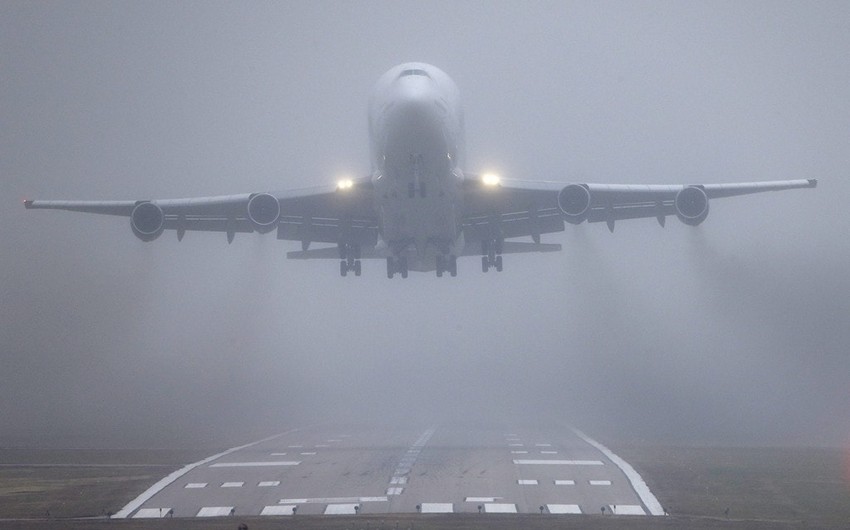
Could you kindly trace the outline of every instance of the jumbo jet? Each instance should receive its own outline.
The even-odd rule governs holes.
[[[290,259],[339,259],[341,276],[362,274],[361,259],[385,259],[387,277],[407,277],[409,271],[436,271],[436,276],[457,275],[458,256],[480,256],[482,272],[503,270],[503,254],[560,251],[560,244],[541,244],[541,235],[564,231],[566,223],[605,222],[612,232],[617,221],[653,217],[663,228],[667,217],[673,215],[691,227],[704,222],[709,212],[709,200],[760,192],[817,187],[815,179],[744,183],[673,185],[634,185],[554,182],[504,179],[494,174],[464,173],[464,120],[458,88],[446,73],[426,63],[403,63],[380,76],[369,102],[371,175],[314,188],[180,199],[103,201],[25,201],[25,208],[54,209],[129,217],[132,233],[145,242],[153,241],[166,230],[173,230],[181,241],[186,231],[225,232],[229,244],[237,233],[276,233],[278,239],[301,242],[301,251],[287,252]],[[330,244],[320,248],[308,248],[314,243]]]

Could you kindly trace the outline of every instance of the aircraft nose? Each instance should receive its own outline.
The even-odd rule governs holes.
[[[396,97],[394,98],[396,110],[400,113],[412,117],[428,117],[433,116],[438,113],[439,107],[438,101],[439,97],[438,92],[430,79],[419,76],[411,76],[398,79],[395,87]]]

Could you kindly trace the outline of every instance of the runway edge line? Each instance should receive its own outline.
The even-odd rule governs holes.
[[[112,516],[112,518],[126,518],[143,504],[149,500],[163,489],[193,469],[234,452],[259,444],[302,429],[298,428],[291,430],[276,434],[260,440],[232,448],[194,463],[189,464],[178,470],[168,475],[154,484]]]
[[[651,491],[646,483],[637,471],[627,462],[600,443],[589,437],[577,429],[573,429],[576,435],[589,444],[596,448],[621,469],[631,483],[632,487],[651,514],[655,516],[665,515],[664,510],[660,503]]]

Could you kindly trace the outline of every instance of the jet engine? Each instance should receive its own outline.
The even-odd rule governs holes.
[[[164,229],[164,214],[161,208],[157,205],[149,201],[144,201],[137,204],[132,211],[131,216],[131,227],[134,235],[143,241],[148,242],[152,241],[161,235]]]
[[[678,219],[689,226],[696,226],[700,224],[706,219],[709,212],[709,200],[705,192],[702,188],[694,186],[684,188],[677,193],[675,200],[675,209]]]
[[[590,211],[591,198],[590,193],[587,187],[579,184],[570,184],[563,188],[558,194],[558,205],[566,221],[572,224],[579,224],[586,220]]]
[[[280,214],[280,205],[277,198],[267,193],[259,193],[251,196],[248,201],[247,206],[247,216],[256,231],[262,233],[266,233],[274,229],[277,225]]]

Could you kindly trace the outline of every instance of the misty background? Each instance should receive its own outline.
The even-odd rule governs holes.
[[[668,443],[850,446],[850,179],[850,4],[844,2],[33,2],[5,1],[0,10],[0,442],[114,445],[220,444],[320,421],[568,421],[605,441]],[[455,280],[422,273],[388,281],[382,261],[364,262],[362,278],[339,278],[337,261],[286,261],[297,245],[257,234],[239,235],[228,247],[224,234],[188,233],[181,244],[172,231],[150,244],[133,238],[126,218],[23,209],[21,199],[152,199],[267,191],[320,184],[369,173],[365,103],[379,74],[405,60],[430,62],[453,76],[465,101],[469,172],[496,171],[504,177],[582,182],[677,184],[819,178],[817,188],[712,201],[709,219],[696,230],[670,218],[664,230],[652,219],[618,223],[612,235],[604,224],[572,226],[543,240],[565,245],[561,254],[505,256],[505,272],[482,274],[477,258],[461,258]]]

